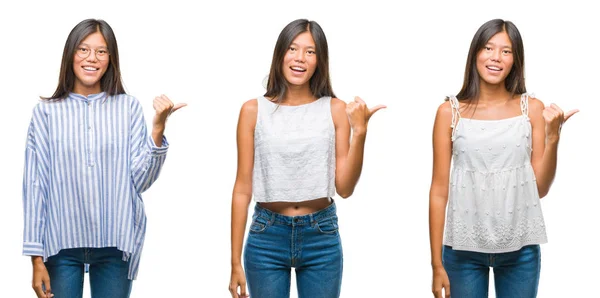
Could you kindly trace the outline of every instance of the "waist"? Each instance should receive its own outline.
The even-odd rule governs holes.
[[[255,213],[265,218],[268,218],[275,222],[287,224],[293,221],[296,223],[305,222],[309,223],[324,218],[330,217],[336,214],[336,209],[335,202],[330,197],[326,197],[313,200],[294,203],[290,202],[281,202],[259,203],[255,204]]]

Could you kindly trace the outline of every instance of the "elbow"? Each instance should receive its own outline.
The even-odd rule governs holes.
[[[538,194],[540,199],[544,198],[549,192],[549,188],[538,187]]]
[[[337,192],[338,195],[344,199],[348,198],[349,197],[353,194],[354,189],[338,189]]]

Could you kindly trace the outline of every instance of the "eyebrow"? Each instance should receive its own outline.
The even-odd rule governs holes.
[[[296,46],[300,47],[301,46],[296,43],[291,43],[290,46]],[[307,48],[311,49],[315,49],[315,46],[307,46]]]
[[[77,46],[84,46],[91,47],[91,46],[85,43],[81,43]],[[107,49],[109,47],[105,46],[100,46],[96,48],[103,48]]]
[[[512,46],[508,45],[504,45],[500,47],[505,48],[513,49],[512,48]],[[491,42],[487,42],[486,45],[490,45],[497,46],[495,43]]]

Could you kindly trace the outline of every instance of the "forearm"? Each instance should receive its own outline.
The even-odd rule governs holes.
[[[557,163],[557,156],[559,137],[553,138],[547,138],[541,162],[537,168],[535,172],[539,196],[542,198],[547,195],[552,184],[556,173]]]
[[[252,196],[245,194],[238,194],[234,193],[232,200],[231,227],[231,260],[232,266],[236,266],[241,265],[241,258],[244,236],[248,213],[248,207]]]
[[[442,266],[442,247],[444,228],[445,216],[445,212],[447,201],[447,197],[440,197],[430,196],[429,215],[430,242],[431,258],[431,264],[433,268]]]
[[[153,125],[152,134],[152,138],[156,147],[162,147],[162,143],[165,127],[165,125],[163,124],[155,124]]]
[[[345,198],[350,196],[353,192],[361,174],[363,163],[365,141],[366,139],[366,129],[362,130],[353,130],[351,141],[347,156],[344,164],[338,176],[337,191],[339,195]]]

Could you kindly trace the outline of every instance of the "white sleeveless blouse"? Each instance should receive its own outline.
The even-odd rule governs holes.
[[[331,97],[322,97],[311,103],[295,106],[277,105],[263,96],[257,97],[258,105],[258,111],[254,136],[253,198],[257,202],[297,202],[311,200],[324,197],[333,197],[335,193],[335,129],[331,112]]]
[[[444,244],[450,246],[454,249],[488,253],[498,253],[515,251],[526,245],[547,243],[547,238],[535,176],[531,163],[532,142],[531,138],[532,130],[528,115],[529,94],[522,94],[521,99],[522,115],[500,120],[479,120],[460,117],[458,99],[454,96],[449,97],[453,113],[452,121],[453,161],[450,179],[446,226]]]

